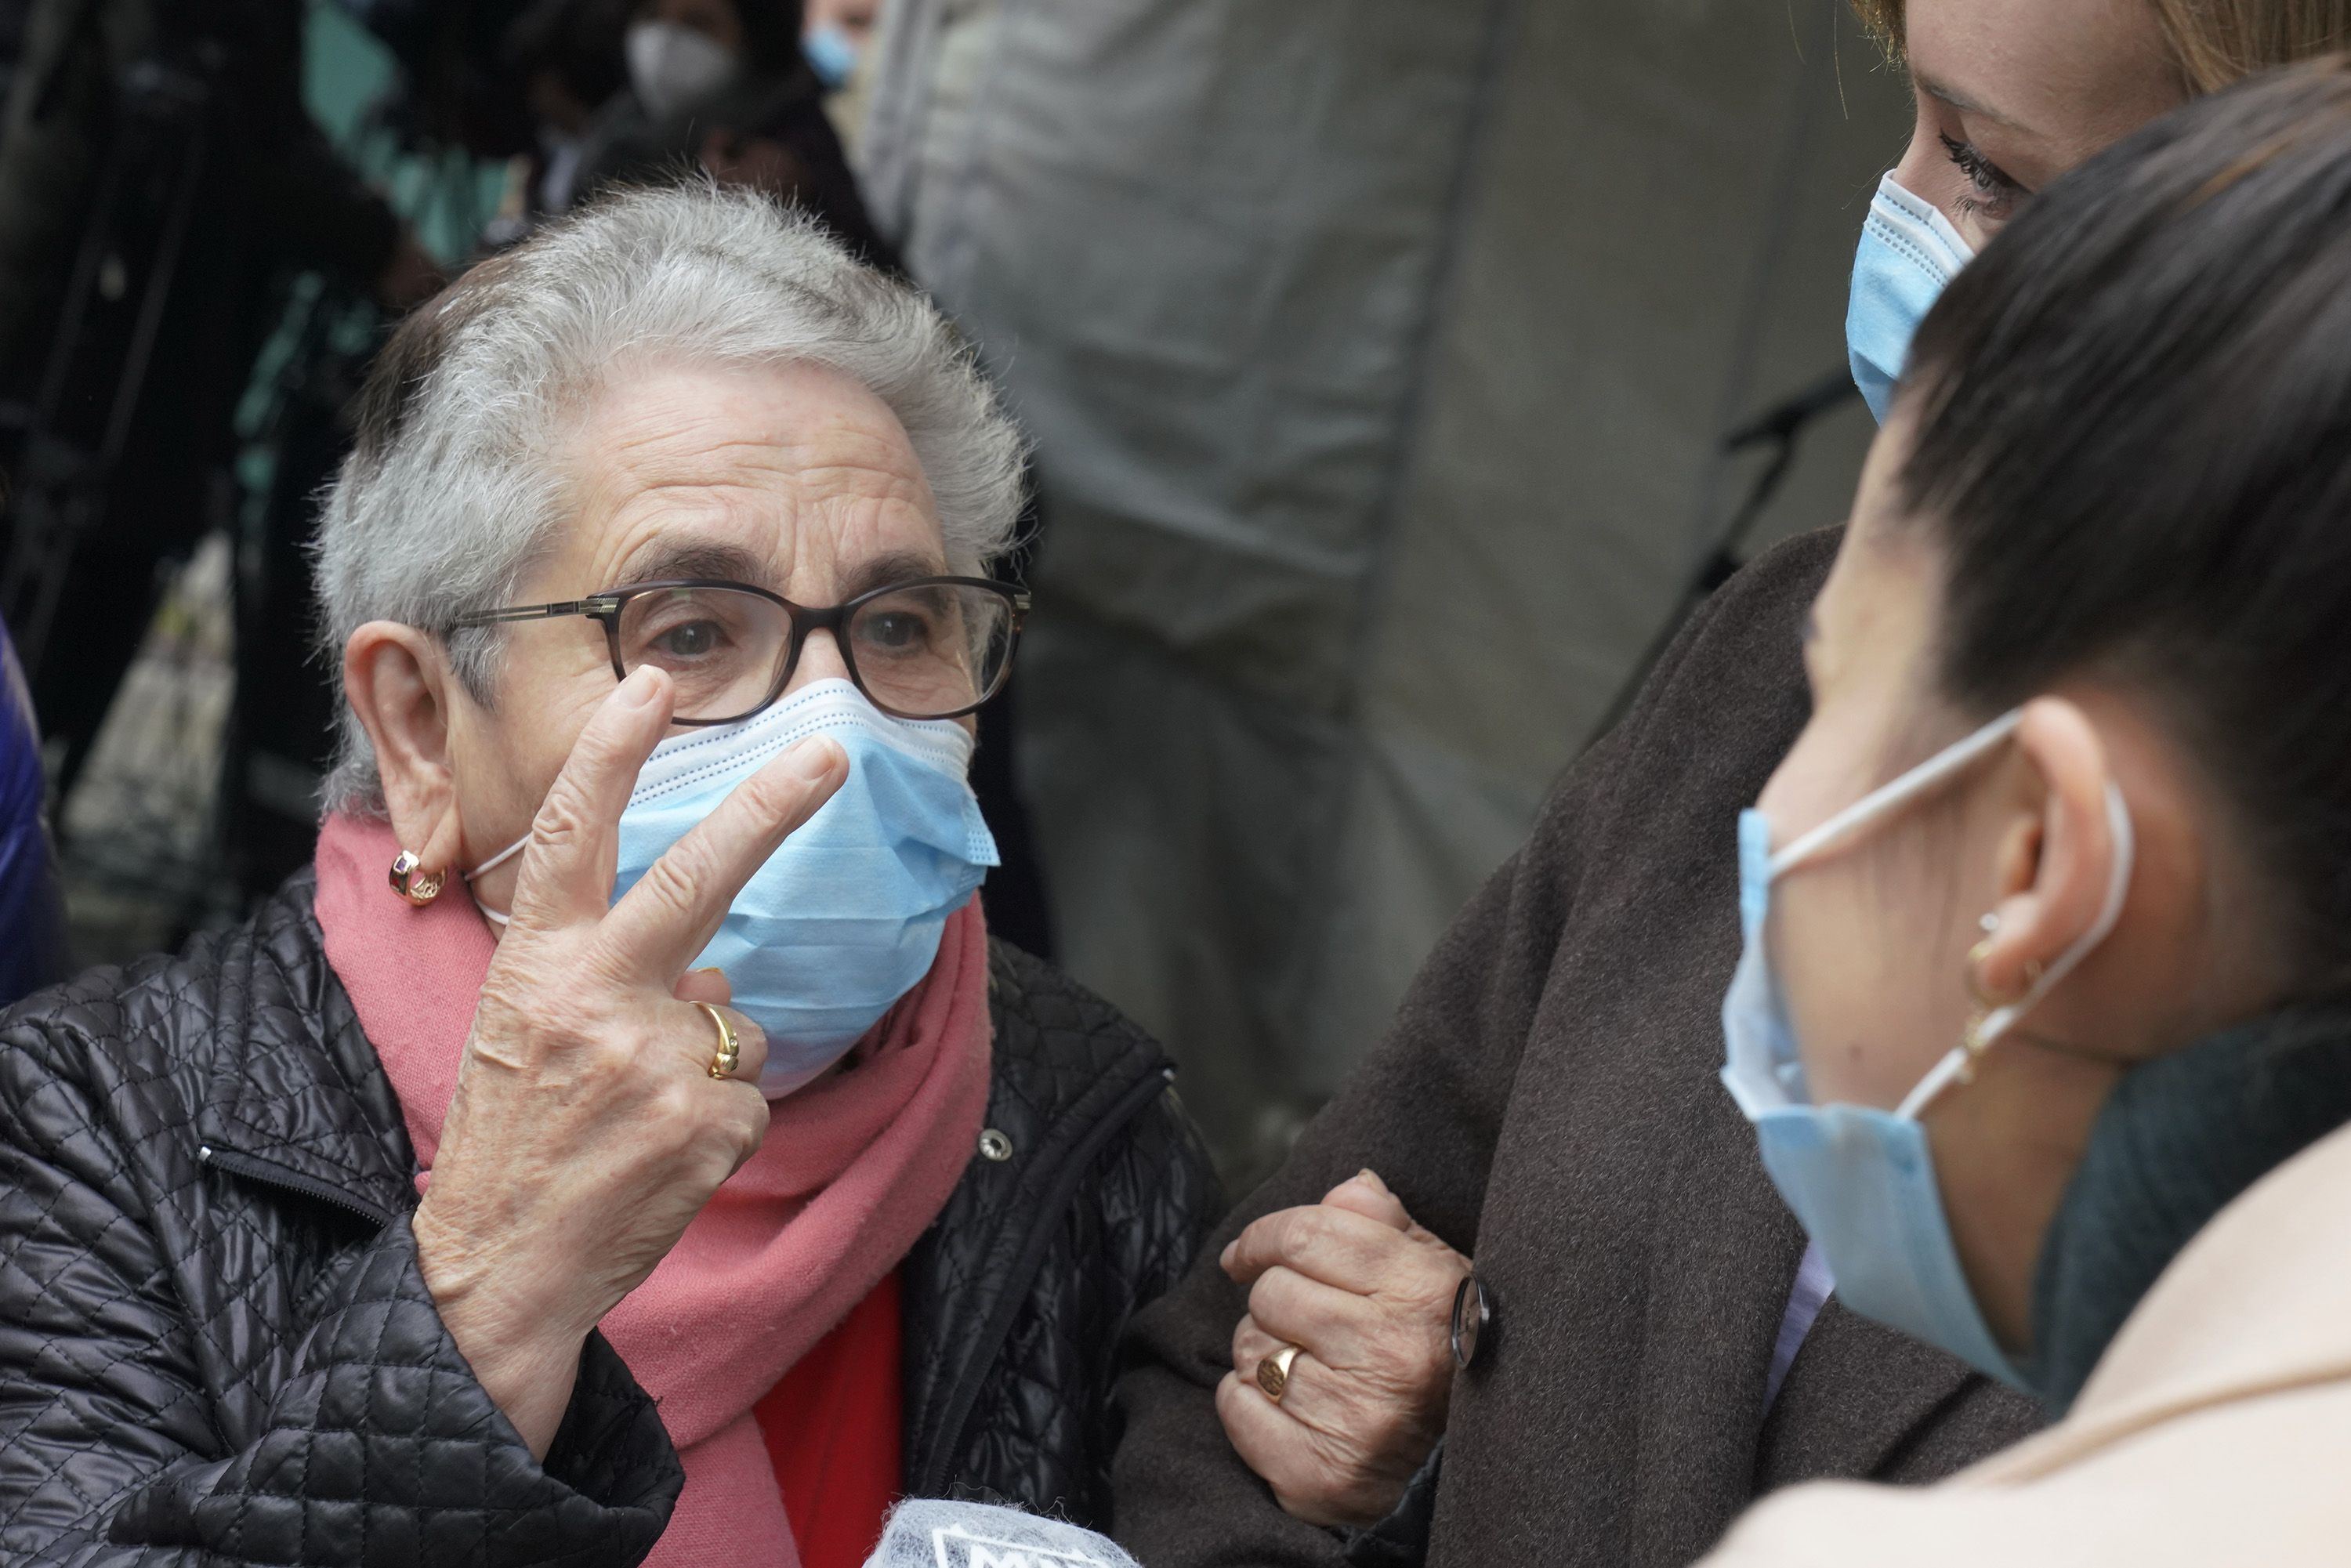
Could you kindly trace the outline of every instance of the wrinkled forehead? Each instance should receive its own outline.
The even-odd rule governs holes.
[[[845,374],[815,365],[726,367],[652,365],[612,375],[586,400],[563,453],[568,527],[555,542],[540,577],[551,593],[583,593],[627,583],[698,578],[745,581],[810,604],[831,603],[879,582],[948,570],[937,507],[906,432],[883,400]]]

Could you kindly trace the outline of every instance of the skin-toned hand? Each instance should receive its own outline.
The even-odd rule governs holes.
[[[846,778],[846,756],[829,739],[806,740],[747,779],[613,904],[619,819],[644,759],[668,730],[673,695],[668,675],[650,666],[633,673],[589,721],[533,822],[511,913],[482,992],[427,1193],[413,1222],[423,1275],[444,1321],[483,1385],[541,1458],[567,1410],[585,1336],[665,1256],[710,1197],[760,1145],[769,1113],[756,1084],[767,1042],[750,1019],[727,1009],[741,1049],[733,1080],[710,1078],[718,1031],[695,1001],[727,1002],[723,977],[686,968],[716,932],[737,891]]]
[[[1217,1413],[1235,1448],[1292,1516],[1324,1527],[1369,1527],[1391,1513],[1443,1432],[1454,1367],[1448,1337],[1453,1301],[1469,1262],[1413,1218],[1375,1174],[1366,1171],[1332,1190],[1321,1204],[1277,1212],[1255,1221],[1227,1249],[1221,1261],[1228,1275],[1249,1289],[1249,1310],[1234,1333],[1234,1366],[1217,1391]],[[1259,1363],[1286,1344],[1299,1347],[1280,1405],[1270,1400],[1255,1380]]]

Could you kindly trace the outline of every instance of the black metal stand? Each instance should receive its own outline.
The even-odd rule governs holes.
[[[1593,742],[1612,730],[1630,708],[1649,676],[1697,607],[1740,568],[1741,547],[1778,491],[1792,464],[1802,434],[1815,420],[1859,394],[1848,371],[1841,366],[1724,436],[1719,448],[1727,457],[1769,443],[1772,454],[1740,505],[1709,543],[1676,600],[1673,611],[1624,681],[1589,739]]]
[[[121,116],[107,153],[99,185],[36,400],[29,409],[0,412],[0,421],[21,426],[23,445],[5,562],[0,565],[0,606],[28,677],[37,678],[57,628],[56,613],[78,549],[100,530],[153,365],[155,349],[195,213],[213,139],[211,83],[204,76],[149,60],[131,68],[121,84]],[[140,221],[148,214],[135,172],[154,166],[169,167],[158,233],[128,340],[94,447],[65,432],[68,394],[101,298],[117,297],[127,286],[124,257],[135,248]]]

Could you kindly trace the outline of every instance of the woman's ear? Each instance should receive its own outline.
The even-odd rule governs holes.
[[[418,629],[379,620],[363,624],[351,634],[344,650],[343,678],[346,698],[370,737],[391,820],[401,846],[416,853],[426,871],[447,873],[462,852],[462,823],[455,789],[449,718],[455,679],[438,645]]]
[[[2083,710],[2066,699],[2044,696],[2027,705],[2016,736],[2029,781],[2010,824],[2001,833],[1996,873],[2001,894],[1992,926],[1974,955],[1971,980],[1980,998],[2005,1002],[2022,997],[2039,976],[2092,929],[2104,909],[2118,846],[2105,802],[2112,776],[2106,749]]]

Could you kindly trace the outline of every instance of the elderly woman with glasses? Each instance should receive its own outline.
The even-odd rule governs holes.
[[[855,1563],[896,1495],[983,1493],[1102,1523],[1115,1340],[1129,1315],[1179,1276],[1216,1209],[1215,1189],[1157,1048],[1098,999],[987,936],[974,894],[994,849],[967,781],[974,712],[1003,685],[1025,601],[986,575],[1017,515],[1021,444],[934,310],[758,198],[688,188],[622,196],[475,270],[393,336],[359,406],[357,447],[327,498],[317,551],[324,616],[345,705],[316,864],[241,926],[127,969],[98,971],[0,1016],[0,1555],[16,1563]]]

